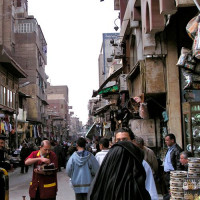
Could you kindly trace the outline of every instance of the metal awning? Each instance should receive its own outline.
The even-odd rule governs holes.
[[[123,69],[123,66],[121,66],[121,67],[111,74],[102,84],[97,91],[93,91],[93,93],[92,97],[96,97],[99,93],[104,87],[108,82],[116,80],[117,78],[121,73]]]
[[[94,116],[98,115],[105,112],[109,109],[111,105],[114,105],[114,103],[110,103],[112,104],[108,104],[97,109],[96,110],[94,114]]]
[[[133,68],[132,69],[129,73],[127,77],[127,78],[131,79],[132,78],[137,74],[139,73],[140,69],[140,61],[137,61]]]
[[[48,105],[50,104],[46,101],[48,100],[42,99],[42,103],[46,105]]]
[[[7,48],[2,45],[0,45],[0,62],[2,65],[3,66],[11,72],[15,74],[18,78],[26,78],[28,76],[25,72],[20,66],[14,59],[11,55],[11,53],[6,49]]]
[[[28,95],[20,91],[18,92],[19,96],[20,96],[24,98],[32,98],[32,96],[30,95]]]
[[[95,134],[96,129],[96,125],[94,122],[93,124],[89,129],[86,134],[85,137],[89,138],[93,138],[93,137]]]

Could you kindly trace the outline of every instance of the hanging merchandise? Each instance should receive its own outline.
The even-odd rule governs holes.
[[[178,66],[182,66],[183,67],[184,66],[187,59],[188,54],[191,53],[191,50],[184,47],[182,47],[181,52],[181,54],[178,61],[176,65]]]
[[[199,48],[199,44],[198,44],[200,41],[198,41],[199,39],[197,38],[200,38],[200,34],[199,36],[196,36],[193,42],[192,49],[192,54],[195,58],[200,59],[200,49],[197,48]]]
[[[181,52],[181,54],[178,61],[176,65],[188,70],[194,71],[195,70],[196,62],[193,56],[192,55],[192,51],[184,47],[182,47]]]
[[[139,109],[140,103],[138,103],[133,99],[135,98],[130,98],[129,102],[128,103],[128,108],[131,113],[135,115],[138,115],[139,111]]]
[[[147,105],[147,103],[140,103],[139,114],[139,116],[143,119],[149,119],[149,115]]]
[[[163,111],[162,114],[164,122],[167,122],[169,120],[168,116],[167,111]]]
[[[187,71],[183,71],[183,75],[185,78],[185,82],[186,84],[183,89],[186,90],[199,90],[200,88],[200,75],[194,74]]]
[[[33,125],[30,125],[30,136],[32,139],[33,135]]]
[[[37,125],[34,125],[34,138],[37,138],[38,137],[37,130]]]
[[[196,16],[189,21],[186,27],[186,30],[190,38],[192,38],[194,40],[195,37],[197,33],[198,29],[198,24],[200,21],[200,16],[198,15]]]

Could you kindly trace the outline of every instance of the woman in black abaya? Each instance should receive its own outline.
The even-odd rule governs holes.
[[[148,192],[145,188],[145,184],[146,174],[142,164],[143,158],[143,152],[137,147],[128,141],[122,141],[113,145],[105,157],[101,166],[93,181],[88,194],[88,200],[147,200],[151,200],[150,196]]]

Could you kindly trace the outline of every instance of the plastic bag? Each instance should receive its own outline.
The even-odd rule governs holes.
[[[199,90],[200,88],[200,77],[199,75],[190,73],[191,72],[184,71],[183,73],[185,80],[186,85],[185,85],[183,89],[186,90]]]
[[[198,23],[198,30],[196,35],[197,39],[196,44],[196,50],[200,50],[200,23]]]
[[[180,66],[184,66],[187,59],[188,54],[192,51],[191,50],[184,47],[182,47],[181,52],[181,54],[178,61],[176,65]]]
[[[193,42],[192,48],[192,52],[193,56],[197,58],[198,59],[200,59],[200,50],[197,49],[197,43],[198,37],[196,36]]]
[[[193,71],[195,70],[196,62],[193,55],[192,56],[192,51],[186,48],[182,47],[181,52],[181,54],[178,61],[176,65],[177,65],[185,69]]]
[[[186,27],[186,30],[189,36],[190,37],[194,40],[195,37],[197,33],[198,28],[198,24],[200,20],[200,18],[198,14],[197,16],[196,16],[189,21]]]

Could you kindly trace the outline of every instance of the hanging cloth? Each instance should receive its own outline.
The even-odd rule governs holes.
[[[32,139],[33,135],[33,125],[30,125],[30,136]]]
[[[34,138],[37,138],[37,125],[34,125]]]

